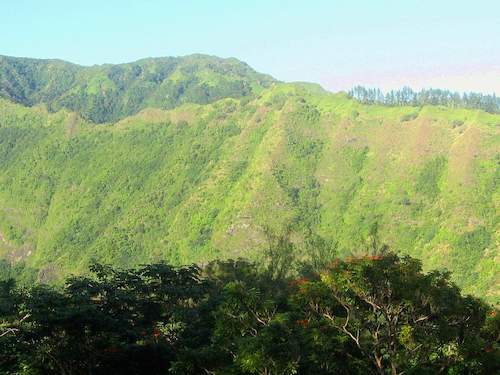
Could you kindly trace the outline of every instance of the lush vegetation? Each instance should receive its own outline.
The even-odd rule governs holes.
[[[444,91],[382,93],[358,88],[351,95],[327,93],[314,84],[281,84],[235,60],[196,55],[180,58],[145,59],[131,64],[82,67],[60,61],[0,57],[0,142],[0,372],[7,374],[255,374],[491,374],[499,370],[499,312],[478,297],[496,305],[500,302],[499,222],[500,182],[500,118],[497,98],[478,95],[456,96]],[[399,249],[399,256],[388,252],[389,248]]]
[[[448,268],[455,282],[466,291],[496,303],[500,300],[498,249],[499,155],[498,150],[500,117],[482,111],[436,107],[391,107],[361,104],[342,94],[329,94],[310,84],[277,84],[254,97],[226,99],[203,105],[185,104],[170,110],[148,109],[113,124],[96,126],[65,110],[52,114],[38,106],[29,108],[0,99],[0,256],[15,267],[9,271],[24,280],[58,281],[70,273],[84,274],[93,260],[124,267],[165,260],[172,264],[206,263],[216,259],[244,257],[258,262],[268,243],[267,233],[290,234],[299,254],[307,254],[316,242],[326,242],[342,256],[374,253],[381,242],[422,260],[425,270]]]
[[[290,261],[289,242],[281,237],[278,245],[269,248],[267,261],[260,267],[246,261],[215,261],[201,268],[197,266],[172,267],[162,262],[133,269],[118,269],[94,263],[88,276],[68,278],[60,288],[38,285],[20,288],[11,280],[0,282],[0,369],[3,374],[65,374],[69,375],[126,374],[369,374],[493,374],[500,370],[500,317],[497,310],[472,297],[461,295],[459,289],[451,283],[446,272],[422,273],[419,260],[389,254],[338,260],[326,265]]]
[[[232,97],[237,98],[251,95],[272,84],[274,80],[268,76],[256,73],[247,65],[235,59],[221,59],[216,57],[201,55],[193,55],[177,58],[150,58],[127,64],[84,67],[58,60],[41,60],[0,56],[0,96],[24,105],[44,104],[51,111],[56,111],[64,108],[79,113],[83,118],[96,123],[115,121],[148,107],[171,108],[182,103],[208,103],[223,98]]]
[[[490,113],[500,113],[500,98],[497,98],[495,94],[489,95],[478,93],[460,93],[447,90],[435,89],[425,89],[415,93],[410,87],[405,87],[400,90],[393,90],[385,94],[379,89],[357,86],[348,92],[351,97],[365,104],[375,104],[391,106],[411,106],[440,105],[455,108],[459,107],[473,109],[480,109]]]

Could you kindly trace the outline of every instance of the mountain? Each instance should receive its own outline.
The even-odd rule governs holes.
[[[83,68],[62,62],[21,60],[41,72],[34,85],[16,62],[17,79],[2,77],[2,81],[0,109],[0,256],[14,264],[26,264],[27,270],[35,269],[40,280],[56,280],[70,273],[82,273],[92,259],[124,267],[164,259],[173,264],[204,263],[212,259],[246,257],[258,261],[272,234],[289,237],[299,258],[309,256],[316,243],[325,243],[343,256],[380,251],[382,243],[399,252],[421,258],[426,270],[447,267],[463,290],[496,302],[500,301],[499,216],[500,116],[476,110],[436,106],[394,107],[362,104],[342,93],[332,94],[315,85],[303,83],[284,84],[258,74],[238,61],[216,60],[230,69],[225,75],[208,62],[213,58],[194,56],[178,59],[145,60],[131,64]],[[160,66],[176,66],[129,108],[130,94],[147,83],[145,68],[138,78],[127,78],[125,88],[118,88],[106,74],[113,71],[132,72],[136,66]],[[187,89],[173,101],[162,95],[180,74],[183,82],[196,82],[193,87],[213,87],[209,96],[193,97]],[[87,107],[91,101],[66,102],[76,92],[88,100],[95,88],[98,101],[113,91],[115,100],[101,107]],[[102,108],[89,117],[89,108]],[[189,73],[183,68],[196,65]],[[250,91],[228,89],[236,86]]]
[[[115,121],[138,112],[146,107],[171,108],[183,103],[193,103],[206,104],[226,97],[238,98],[247,96],[273,84],[274,80],[269,76],[257,73],[246,64],[234,59],[226,59],[203,55],[191,55],[182,57],[150,58],[127,64],[85,67],[58,60],[41,60],[0,56],[0,97],[28,106],[43,104],[52,112],[65,109],[77,112],[85,119],[97,123]]]

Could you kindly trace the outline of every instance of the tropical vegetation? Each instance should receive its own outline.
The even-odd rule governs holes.
[[[152,264],[133,269],[118,269],[94,263],[90,275],[68,278],[59,289],[40,284],[19,289],[12,280],[0,282],[0,371],[4,374],[149,374],[387,374],[493,374],[500,370],[500,316],[496,310],[475,298],[461,295],[459,289],[449,281],[449,274],[440,272],[421,273],[420,261],[391,254],[336,260],[316,272],[312,264],[301,263],[296,269],[276,261],[281,255],[288,259],[287,245],[272,249],[271,257],[264,268],[243,260],[214,261],[204,266],[173,267],[163,263]]]

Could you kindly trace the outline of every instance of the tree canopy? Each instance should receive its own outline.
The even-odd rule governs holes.
[[[216,374],[491,374],[500,369],[500,321],[497,310],[477,299],[461,295],[459,289],[449,281],[449,274],[441,272],[423,273],[418,260],[390,254],[367,256],[334,261],[316,271],[303,267],[277,273],[271,264],[263,268],[243,260],[216,261],[204,266],[173,267],[164,263],[149,264],[135,269],[116,269],[100,264],[92,264],[89,275],[68,278],[62,287],[38,285],[22,288],[10,280],[0,282],[0,371],[4,374]]]
[[[426,89],[416,92],[407,86],[399,90],[392,90],[384,94],[380,89],[372,88],[366,88],[361,86],[357,86],[349,91],[349,95],[353,98],[365,104],[377,104],[391,106],[412,106],[435,105],[440,105],[448,107],[456,107],[472,109],[480,109],[490,113],[500,113],[500,99],[494,94],[490,95],[472,92],[459,94],[461,93],[440,89]]]
[[[0,97],[28,106],[43,104],[51,111],[57,111],[63,109],[74,111],[87,120],[97,123],[116,121],[148,107],[167,109],[185,103],[210,103],[220,99],[229,97],[236,98],[250,96],[275,82],[271,77],[256,72],[246,64],[236,59],[225,59],[198,54],[181,57],[149,58],[130,63],[113,65],[109,64],[86,67],[59,60],[46,60],[0,56]]]

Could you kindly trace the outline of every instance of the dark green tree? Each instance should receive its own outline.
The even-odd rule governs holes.
[[[478,334],[484,325],[488,307],[483,303],[471,297],[462,297],[457,287],[450,283],[448,274],[439,272],[422,273],[420,262],[414,259],[389,255],[356,258],[345,261],[337,261],[321,274],[320,280],[306,283],[302,286],[303,302],[310,318],[325,322],[345,335],[356,347],[356,351],[372,364],[374,370],[381,374],[466,373],[481,373],[486,365],[474,351],[493,345],[488,339]]]

